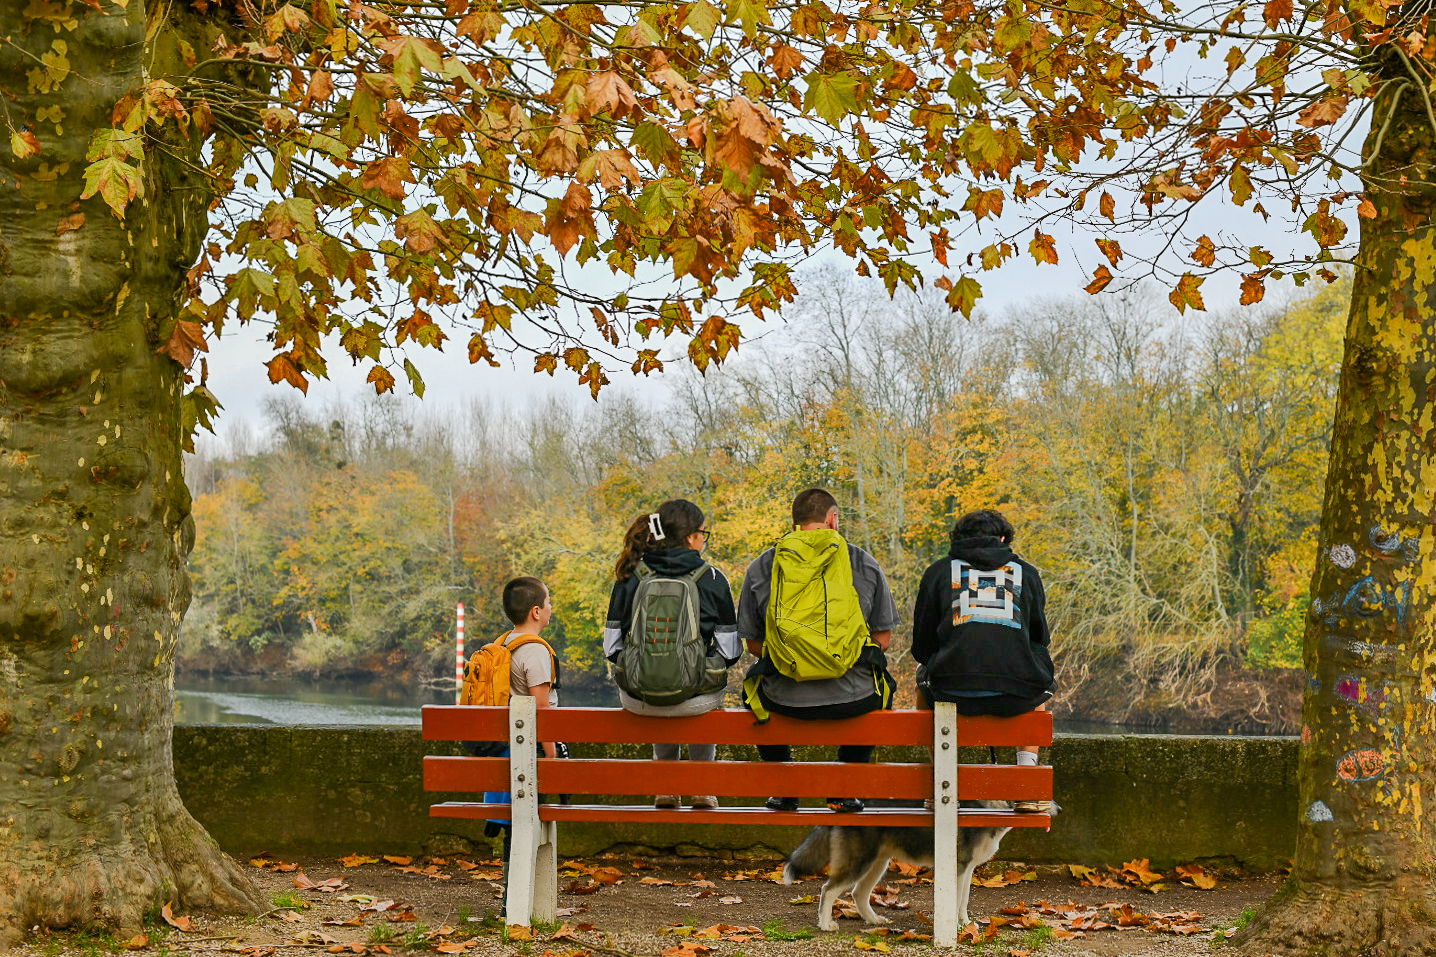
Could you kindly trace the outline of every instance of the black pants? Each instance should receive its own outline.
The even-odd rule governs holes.
[[[877,745],[840,745],[837,749],[837,761],[847,763],[871,763]],[[766,761],[786,762],[792,760],[792,749],[790,745],[783,744],[761,745],[757,746],[761,760]]]

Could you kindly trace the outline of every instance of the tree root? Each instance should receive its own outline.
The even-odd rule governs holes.
[[[120,935],[136,933],[168,902],[179,912],[256,913],[266,903],[249,873],[221,851],[216,843],[183,808],[176,797],[158,800],[167,807],[151,819],[151,833],[127,833],[117,845],[94,844],[78,854],[39,853],[29,860],[0,860],[0,952],[25,938],[32,928],[103,930]]]
[[[1250,924],[1231,939],[1234,957],[1419,957],[1436,954],[1436,894],[1431,887],[1412,881],[1396,886],[1378,886],[1344,889],[1306,885],[1282,890]]]

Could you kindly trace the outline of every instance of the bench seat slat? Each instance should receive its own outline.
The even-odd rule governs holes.
[[[818,798],[851,793],[859,796],[919,800],[933,795],[931,766],[916,764],[875,764],[861,765],[827,762],[762,763],[718,761],[710,762],[597,759],[539,759],[538,780],[544,793],[605,794],[653,794],[674,792],[749,797],[777,794]],[[958,790],[968,800],[1012,800],[1049,797],[1052,792],[1052,768],[976,764],[959,766]],[[431,756],[423,759],[424,787],[430,791],[478,792],[508,790],[507,759]]]
[[[875,825],[931,827],[933,815],[924,809],[876,808],[856,814],[835,813],[824,808],[804,808],[791,812],[775,812],[759,807],[727,807],[714,810],[674,809],[656,809],[650,805],[630,806],[600,805],[540,805],[540,819],[547,821],[600,822],[615,823],[748,824],[815,826],[868,826]],[[965,808],[959,811],[959,824],[965,827],[1050,827],[1050,816],[1043,814],[1018,814],[1012,811]],[[431,806],[431,817],[461,819],[505,819],[509,810],[508,804],[448,802]]]
[[[539,739],[583,743],[688,743],[695,741],[729,745],[752,744],[832,745],[897,744],[926,745],[932,741],[932,712],[919,710],[879,711],[847,719],[806,721],[775,715],[766,724],[758,724],[748,710],[730,709],[690,717],[658,718],[636,715],[619,708],[557,708],[538,710]],[[422,729],[425,740],[508,740],[507,708],[430,705],[423,707]],[[1052,741],[1052,715],[1047,712],[1036,712],[1011,718],[958,717],[958,740],[961,745],[1000,746],[1049,745]]]

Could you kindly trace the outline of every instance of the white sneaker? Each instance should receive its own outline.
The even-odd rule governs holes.
[[[721,807],[720,803],[717,797],[709,795],[699,795],[690,798],[690,807],[694,809],[704,809],[706,810],[717,809]]]
[[[661,809],[676,809],[680,807],[681,803],[680,797],[676,795],[657,795],[654,800],[654,807]]]

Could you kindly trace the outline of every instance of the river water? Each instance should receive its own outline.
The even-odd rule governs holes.
[[[192,675],[180,675],[176,684],[176,721],[180,724],[236,724],[326,726],[419,725],[422,704],[453,704],[452,692],[425,692],[380,681],[342,684],[245,677],[204,678]],[[1057,720],[1055,729],[1064,733],[1162,733],[1153,729],[1089,721]]]

